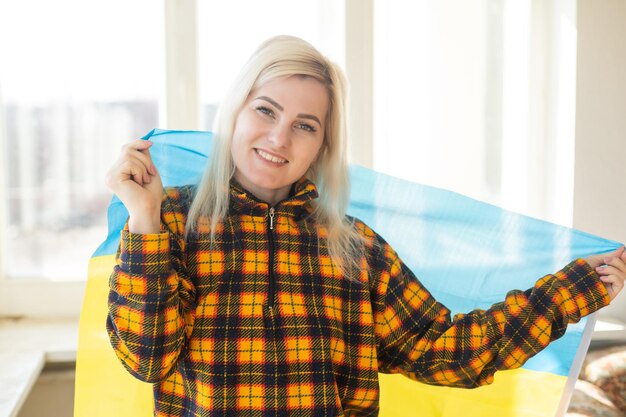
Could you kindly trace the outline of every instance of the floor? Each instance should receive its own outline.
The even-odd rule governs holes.
[[[73,412],[75,377],[75,363],[58,363],[51,365],[46,365],[42,371],[40,377],[37,379],[19,412],[16,417],[73,417]]]

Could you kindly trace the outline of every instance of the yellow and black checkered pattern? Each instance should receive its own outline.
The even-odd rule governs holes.
[[[199,232],[184,240],[185,217],[195,188],[191,187],[166,188],[162,208],[162,234],[140,235],[123,231],[115,269],[111,277],[107,326],[112,345],[124,366],[137,378],[154,383],[155,416],[374,416],[378,414],[378,372],[400,373],[425,383],[461,387],[474,387],[492,382],[495,371],[516,368],[565,332],[566,325],[608,304],[608,293],[594,271],[582,260],[576,260],[555,274],[543,277],[528,291],[511,291],[504,301],[487,310],[477,310],[450,318],[450,311],[436,301],[381,237],[355,218],[355,225],[366,241],[360,274],[356,279],[346,279],[332,262],[323,239],[327,232],[310,217],[317,192],[315,185],[304,179],[296,183],[290,199],[278,204],[271,224],[268,205],[257,200],[233,181],[231,185],[229,214],[217,227],[215,243],[211,246],[205,219],[200,221]]]

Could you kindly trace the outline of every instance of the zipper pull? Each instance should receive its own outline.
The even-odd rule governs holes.
[[[274,207],[270,207],[269,212],[270,226],[270,230],[273,230],[274,216]]]

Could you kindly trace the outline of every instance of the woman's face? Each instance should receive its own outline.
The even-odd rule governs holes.
[[[273,205],[287,197],[292,184],[302,177],[315,159],[323,144],[325,116],[328,108],[328,96],[325,86],[314,78],[299,76],[291,76],[275,79],[252,91],[237,116],[233,136],[232,155],[236,169],[235,178],[242,186],[259,198]]]

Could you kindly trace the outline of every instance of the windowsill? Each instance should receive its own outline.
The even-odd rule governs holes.
[[[41,280],[26,280],[4,279],[0,278],[0,317],[28,317],[40,320],[50,321],[51,318],[75,318],[77,323],[81,309],[86,285],[86,281],[79,281],[73,282],[69,281],[57,282]],[[53,302],[53,300],[63,300],[63,302]],[[28,297],[23,296],[28,293]]]
[[[78,320],[50,320],[18,319],[0,319],[0,417],[13,417],[17,415],[23,403],[46,363],[62,363],[75,362],[78,336]]]

